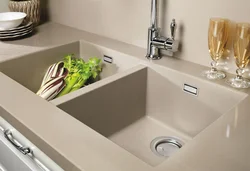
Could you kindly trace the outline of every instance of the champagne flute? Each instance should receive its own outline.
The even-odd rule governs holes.
[[[249,62],[250,58],[250,24],[246,23],[238,23],[236,26],[236,30],[235,37],[233,45],[234,49],[234,56],[236,64],[238,68],[236,71],[237,74],[235,78],[232,78],[226,81],[228,84],[235,88],[249,88],[250,86],[250,81],[242,77],[245,71],[245,69]]]
[[[209,71],[205,71],[203,72],[203,76],[204,76],[208,79],[214,80],[218,79],[222,79],[226,77],[225,73],[221,71],[220,72],[217,68],[218,61],[221,59],[226,48],[225,49],[228,40],[229,34],[229,20],[220,18],[211,18],[210,20],[208,34],[208,42],[209,52],[211,57],[213,61],[211,63],[211,68]]]

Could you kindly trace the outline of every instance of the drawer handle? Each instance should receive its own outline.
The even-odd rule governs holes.
[[[17,149],[23,154],[26,155],[33,152],[32,151],[30,148],[21,146],[22,145],[17,144],[15,140],[14,139],[13,135],[11,131],[7,129],[7,130],[4,131],[4,135],[7,140]]]

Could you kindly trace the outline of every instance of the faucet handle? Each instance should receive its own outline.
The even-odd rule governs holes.
[[[170,24],[171,37],[173,41],[175,38],[175,33],[177,25],[176,24],[175,19],[172,19],[171,26]]]

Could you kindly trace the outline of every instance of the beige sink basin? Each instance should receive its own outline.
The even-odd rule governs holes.
[[[27,55],[14,59],[6,61],[0,63],[0,71],[2,72],[19,83],[33,92],[36,93],[40,87],[43,77],[49,66],[57,62],[62,60],[65,55],[71,54],[75,54],[76,57],[80,57],[87,61],[91,57],[97,57],[103,59],[103,70],[101,74],[101,80],[116,74],[125,70],[137,64],[139,60],[136,59],[129,56],[107,48],[82,41],[79,41],[56,47]],[[112,63],[106,62],[104,61],[106,57],[104,56],[112,57]],[[106,59],[110,61],[110,57]]]
[[[55,105],[109,139],[118,145],[147,163],[152,166],[157,166],[168,158],[158,156],[153,153],[150,148],[150,144],[155,138],[164,136],[177,138],[186,144],[223,114],[227,112],[242,100],[247,95],[201,79],[190,76],[167,68],[159,67],[149,64],[149,66],[139,65],[95,88],[76,93],[70,100],[58,101],[54,101]],[[197,88],[198,92],[197,96],[183,91],[184,83]]]
[[[39,88],[47,68],[52,64],[61,60],[65,55],[74,53],[78,57],[85,59],[96,56],[103,59],[103,70],[100,81],[85,87],[79,90],[50,101],[53,104],[88,126],[125,150],[152,166],[157,166],[170,157],[176,152],[181,152],[181,147],[176,148],[176,144],[166,145],[165,140],[161,146],[154,146],[155,139],[163,137],[167,137],[177,140],[184,146],[196,136],[215,121],[222,115],[231,109],[247,96],[245,94],[234,90],[199,78],[148,62],[101,46],[92,44],[83,41],[79,41],[27,55],[0,63],[0,71],[28,89],[35,93]],[[105,56],[112,57],[111,63],[107,62]],[[162,156],[165,152],[172,155]],[[161,153],[155,153],[156,150]]]

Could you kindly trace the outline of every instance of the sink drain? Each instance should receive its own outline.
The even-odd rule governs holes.
[[[152,152],[158,156],[163,157],[169,157],[183,146],[185,144],[182,141],[176,138],[172,137],[157,137],[152,141],[150,145]]]

